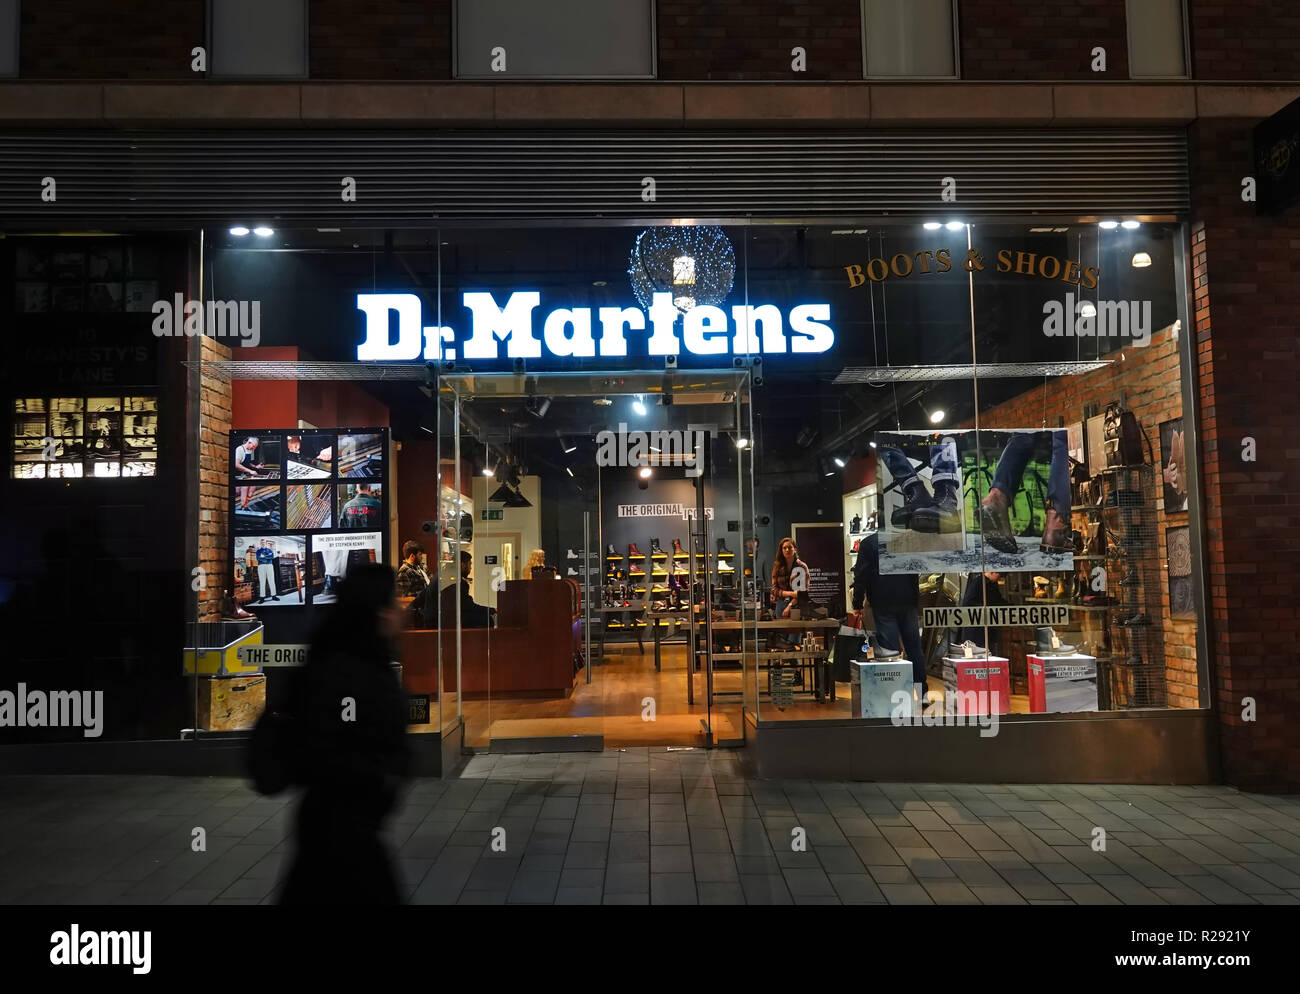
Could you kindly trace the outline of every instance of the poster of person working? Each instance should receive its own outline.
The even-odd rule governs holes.
[[[256,613],[264,608],[307,607],[335,602],[337,585],[357,563],[387,562],[386,454],[389,440],[387,428],[348,428],[332,429],[272,428],[232,432],[230,438],[231,465],[229,511],[233,541],[231,588],[239,605]]]
[[[877,472],[883,512],[879,534],[881,573],[1026,572],[1064,571],[1073,569],[1074,542],[1071,530],[1068,431],[1063,428],[889,432],[876,435]]]

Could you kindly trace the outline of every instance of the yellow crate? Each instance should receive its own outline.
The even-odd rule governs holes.
[[[218,676],[246,675],[260,672],[260,667],[256,665],[246,665],[238,658],[238,651],[241,646],[263,644],[264,627],[259,627],[228,646],[210,649],[188,649],[183,652],[185,675]]]

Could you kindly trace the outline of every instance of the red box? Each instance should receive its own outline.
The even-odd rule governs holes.
[[[1097,666],[1095,657],[1077,653],[1070,656],[1055,656],[1043,657],[1033,654],[1027,654],[1029,702],[1030,713],[1062,713],[1099,710],[1096,694],[1097,678]]]
[[[957,691],[956,714],[961,715],[997,713],[1002,714],[1010,713],[1009,659],[991,656],[986,658],[967,659],[958,657],[953,660],[957,676]],[[961,695],[972,692],[985,694],[982,703],[977,696],[975,708],[967,708],[967,699]],[[995,710],[989,706],[994,703],[993,694],[997,694]]]

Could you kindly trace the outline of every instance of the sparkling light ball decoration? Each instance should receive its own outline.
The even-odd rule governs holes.
[[[643,309],[649,309],[655,292],[670,292],[675,307],[683,314],[698,305],[720,305],[732,290],[736,270],[734,248],[720,226],[709,225],[697,226],[670,226],[647,228],[638,235],[629,258],[628,274],[634,291]]]

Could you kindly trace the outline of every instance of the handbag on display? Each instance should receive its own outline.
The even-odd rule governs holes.
[[[1143,441],[1149,451],[1150,444],[1133,412],[1122,408],[1116,402],[1107,406],[1104,416],[1104,449],[1108,467],[1134,466],[1144,464]]]
[[[1088,523],[1088,532],[1087,555],[1092,556],[1104,556],[1107,551],[1107,537],[1104,519],[1100,519]]]
[[[851,663],[859,661],[866,661],[868,657],[862,648],[870,633],[861,627],[861,617],[857,612],[845,617],[833,642],[831,661],[833,676],[836,682],[849,682],[852,678]]]

